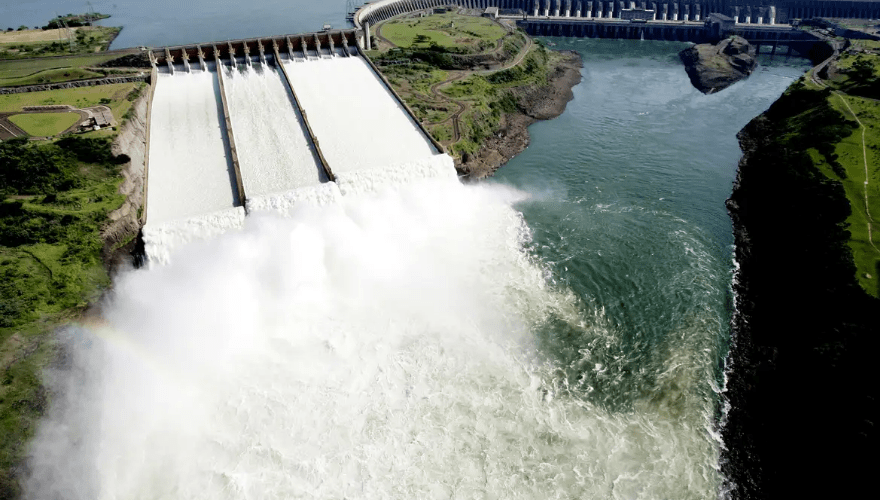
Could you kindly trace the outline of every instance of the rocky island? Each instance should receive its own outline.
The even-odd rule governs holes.
[[[686,71],[694,87],[707,95],[724,89],[736,82],[749,76],[757,65],[755,50],[745,39],[739,36],[733,36],[714,44],[697,44],[678,53],[685,66]]]

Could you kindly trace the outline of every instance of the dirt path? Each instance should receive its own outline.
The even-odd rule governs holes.
[[[840,98],[859,125],[861,129],[861,137],[863,153],[864,171],[865,175],[864,188],[863,192],[864,196],[865,209],[867,220],[868,238],[869,242],[874,249],[880,253],[880,251],[874,243],[872,237],[872,226],[874,222],[870,213],[868,201],[869,172],[867,158],[865,136],[866,128],[859,119],[841,93],[836,91],[834,93]]]
[[[424,96],[435,103],[454,104],[458,109],[449,118],[436,122],[427,122],[426,125],[436,126],[451,122],[452,126],[453,137],[451,141],[442,141],[447,148],[461,141],[461,128],[460,121],[461,117],[471,106],[466,102],[452,98],[442,93],[442,88],[474,74],[486,75],[512,68],[522,63],[533,47],[534,43],[531,37],[523,36],[526,42],[515,57],[497,69],[481,71],[470,70],[452,70],[448,72],[445,80],[434,84],[429,88],[430,96]],[[377,40],[377,45],[383,44],[390,48],[394,48],[398,46],[382,35],[383,22],[374,27],[373,33]],[[516,32],[505,27],[508,33],[496,41],[496,46],[485,54],[498,54],[504,50],[504,44],[508,37],[517,36]],[[410,90],[415,94],[415,90]]]
[[[441,82],[436,83],[430,87],[430,92],[434,98],[442,102],[454,103],[459,109],[451,116],[444,120],[435,124],[443,124],[452,121],[453,137],[451,144],[457,143],[461,139],[460,126],[459,120],[461,115],[468,107],[466,103],[451,98],[440,92],[440,87],[450,84],[463,78],[469,74],[466,72],[458,72],[455,75]]]

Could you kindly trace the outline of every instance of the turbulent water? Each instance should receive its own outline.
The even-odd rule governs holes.
[[[162,147],[151,147],[147,197],[157,202],[147,204],[147,221],[154,225],[231,208],[238,202],[234,187],[232,168],[224,146],[225,131],[221,117],[223,116],[216,74],[212,71],[185,72],[181,66],[174,75],[164,73],[160,74],[153,99],[150,128],[151,144]]]
[[[324,154],[334,173],[343,173],[400,163],[402,158],[429,157],[433,152],[432,145],[424,138],[417,125],[394,100],[379,78],[361,57],[318,57],[314,53],[308,61],[296,60],[283,63],[292,84],[309,118],[310,123],[324,150]]]
[[[64,332],[71,351],[68,365],[49,376],[57,395],[35,441],[28,492],[33,498],[661,498],[716,498],[722,490],[716,424],[722,413],[723,362],[727,347],[731,277],[730,228],[723,206],[739,155],[734,132],[770,104],[804,66],[769,62],[750,79],[711,97],[693,90],[675,56],[682,44],[554,40],[585,55],[584,79],[565,115],[532,128],[533,144],[488,183],[462,186],[442,156],[411,162],[411,168],[367,169],[341,175],[338,194],[319,202],[294,204],[282,215],[269,212],[250,215],[239,230],[178,248],[167,265],[121,275],[100,324],[81,325]]]
[[[240,65],[237,69],[227,70],[231,76],[224,82],[244,187],[248,198],[252,198],[318,184],[327,180],[314,149],[310,142],[300,114],[279,70],[266,64],[257,63],[252,65]]]

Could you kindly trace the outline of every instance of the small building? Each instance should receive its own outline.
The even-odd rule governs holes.
[[[107,109],[102,109],[99,113],[95,113],[93,118],[96,125],[102,128],[107,127],[112,125],[113,119],[111,111]]]
[[[497,7],[490,7],[486,8],[481,17],[485,17],[493,19],[497,19],[499,12],[499,8]]]
[[[113,125],[113,119],[112,112],[108,109],[101,107],[87,109],[93,115],[79,124],[79,129],[82,131],[98,130],[109,127]]]
[[[448,9],[445,7],[437,7],[439,8],[434,8],[433,11],[434,14],[443,14],[447,13]]]

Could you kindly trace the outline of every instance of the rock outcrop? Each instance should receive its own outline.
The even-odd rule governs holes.
[[[717,92],[750,75],[757,65],[755,50],[743,37],[733,36],[714,45],[710,44],[698,44],[679,52],[680,59],[684,62],[686,71],[694,87],[706,94]]]
[[[140,210],[144,203],[144,172],[147,152],[145,142],[147,125],[146,120],[149,95],[147,88],[133,104],[130,118],[121,126],[119,132],[112,145],[113,155],[126,155],[130,160],[120,169],[123,180],[118,191],[126,197],[122,206],[108,215],[108,221],[102,230],[102,239],[104,243],[104,262],[112,268],[119,264],[118,260],[129,253],[140,228]]]
[[[13,87],[6,87],[0,88],[0,95],[32,92],[76,88],[109,84],[139,82],[149,80],[149,72],[142,74],[124,76],[114,76],[102,78],[85,80],[79,80],[47,84],[32,85]]]

